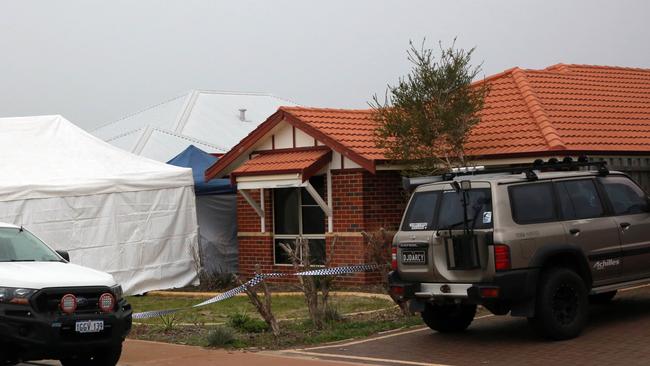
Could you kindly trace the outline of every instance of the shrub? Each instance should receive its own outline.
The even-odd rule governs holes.
[[[261,320],[253,318],[249,316],[245,313],[236,313],[238,314],[231,315],[228,320],[228,325],[236,329],[249,333],[260,333],[268,330],[269,327],[267,323]]]
[[[218,326],[209,332],[207,339],[208,346],[214,347],[225,346],[234,344],[237,339],[235,332],[231,327]]]
[[[343,318],[342,317],[337,307],[331,306],[329,306],[323,310],[323,318],[325,322],[334,322],[339,321]]]
[[[168,332],[174,330],[176,327],[176,314],[170,314],[166,315],[161,315],[160,317],[162,325],[162,328],[164,332]]]

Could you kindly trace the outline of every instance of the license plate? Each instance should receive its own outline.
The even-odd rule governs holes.
[[[88,321],[80,321],[76,322],[75,327],[75,331],[79,333],[95,333],[100,332],[104,330],[104,321],[102,320],[93,321],[92,319]]]
[[[403,251],[402,254],[402,263],[405,264],[426,264],[426,251]]]

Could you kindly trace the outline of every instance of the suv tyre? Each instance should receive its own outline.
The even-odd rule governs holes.
[[[617,292],[616,290],[613,291],[601,293],[599,294],[589,295],[589,300],[590,304],[606,304],[608,303],[616,296]]]
[[[444,305],[427,303],[424,310],[421,314],[423,321],[433,330],[443,333],[460,332],[465,330],[470,325],[474,318],[476,311],[476,305],[470,304],[454,304]]]
[[[550,268],[543,273],[538,289],[536,304],[536,316],[530,320],[533,325],[543,336],[556,340],[562,340],[574,338],[580,334],[586,323],[588,315],[588,293],[583,279],[572,270],[564,268]]]
[[[81,366],[85,365],[92,366],[115,366],[121,357],[122,347],[121,345],[118,346],[110,347],[97,350],[91,355],[76,358],[62,359],[60,361],[63,366]]]

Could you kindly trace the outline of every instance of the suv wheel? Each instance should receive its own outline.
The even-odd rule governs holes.
[[[572,270],[564,268],[553,268],[544,272],[538,289],[535,318],[529,319],[533,325],[542,335],[555,340],[564,340],[578,336],[586,324],[588,312],[588,297],[586,287],[581,277]]]
[[[470,325],[474,318],[476,311],[476,305],[468,304],[456,304],[444,305],[427,303],[424,310],[421,314],[423,320],[431,329],[442,333],[457,332],[463,331]]]
[[[81,366],[85,365],[92,366],[115,366],[121,357],[122,345],[103,348],[96,350],[93,354],[75,358],[60,359],[60,361],[63,366]]]
[[[606,292],[598,294],[590,295],[589,296],[589,302],[592,304],[606,304],[610,302],[615,296],[618,293],[615,289],[614,291]]]

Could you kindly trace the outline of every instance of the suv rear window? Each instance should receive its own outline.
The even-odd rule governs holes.
[[[415,193],[407,210],[402,228],[403,231],[416,231],[453,228],[462,228],[463,218],[462,194],[452,191],[430,191]],[[490,189],[473,189],[468,191],[467,218],[470,225],[477,229],[492,228],[492,210]]]
[[[467,217],[470,227],[478,229],[492,228],[492,213],[491,196],[490,189],[485,189],[472,189],[467,192],[468,197],[467,208]],[[441,204],[440,205],[437,229],[444,229],[458,227],[462,228],[464,211],[462,201],[462,194],[454,191],[444,191]]]
[[[524,184],[509,187],[509,191],[513,220],[519,224],[527,224],[553,221],[558,219],[555,207],[555,200],[552,183],[546,182],[547,183]]]
[[[437,206],[440,195],[440,191],[429,191],[427,192],[416,192],[413,197],[406,213],[402,230],[408,231],[433,230],[434,211]]]

